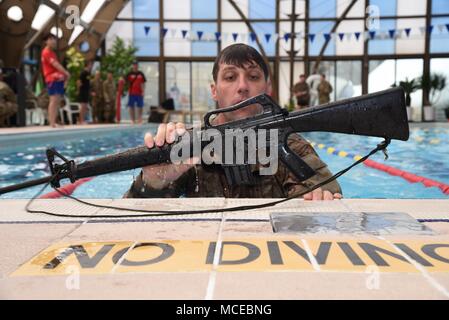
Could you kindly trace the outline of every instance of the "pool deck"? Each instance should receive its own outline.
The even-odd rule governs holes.
[[[434,231],[431,235],[404,231],[378,235],[370,233],[321,231],[317,232],[274,233],[270,220],[270,213],[311,213],[318,216],[322,214],[366,212],[403,212],[417,219],[449,219],[449,200],[381,200],[349,199],[317,202],[294,200],[269,208],[247,211],[186,216],[105,219],[94,217],[103,214],[115,215],[124,213],[115,210],[87,207],[71,200],[37,200],[32,209],[62,213],[92,215],[92,218],[66,218],[27,213],[24,209],[27,200],[0,200],[0,299],[286,299],[449,299],[449,222],[423,223]],[[94,203],[151,210],[175,210],[221,208],[243,205],[265,203],[268,199],[237,199],[209,198],[205,199],[142,199],[90,200]]]
[[[123,122],[119,124],[98,124],[76,125],[66,125],[62,127],[53,128],[49,126],[36,126],[18,127],[0,128],[0,135],[22,134],[39,133],[43,133],[47,132],[51,133],[61,131],[83,130],[90,129],[102,129],[113,128],[130,127],[132,126],[131,122]]]

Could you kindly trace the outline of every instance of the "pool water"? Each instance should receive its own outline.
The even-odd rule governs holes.
[[[0,187],[43,177],[49,174],[45,151],[49,147],[53,147],[67,158],[74,159],[77,163],[128,149],[142,144],[145,132],[156,129],[155,125],[114,129],[92,129],[87,131],[55,132],[50,134],[12,135],[8,137],[0,137]],[[409,142],[393,141],[388,149],[390,158],[385,162],[382,152],[374,155],[371,159],[418,175],[449,184],[449,150],[446,142],[449,141],[449,130],[445,128],[434,128],[428,129],[412,128]],[[449,198],[441,190],[435,187],[427,188],[419,183],[412,184],[402,179],[360,164],[338,180],[341,185],[346,198]],[[136,169],[97,177],[77,188],[73,195],[80,198],[121,198],[131,185],[133,178],[139,174],[140,169]],[[342,151],[363,156],[376,146],[382,139],[377,138],[318,132],[302,134],[309,140]],[[333,173],[345,168],[352,163],[354,159],[328,154],[325,149],[316,149],[319,155],[326,162]],[[43,187],[34,187],[0,196],[0,198],[30,198]],[[49,192],[53,190],[49,187],[43,192]]]

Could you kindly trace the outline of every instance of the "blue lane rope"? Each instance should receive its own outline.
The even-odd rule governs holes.
[[[417,219],[417,221],[421,223],[430,222],[430,223],[435,222],[449,222],[449,219]]]

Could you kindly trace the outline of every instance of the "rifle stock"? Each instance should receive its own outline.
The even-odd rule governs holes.
[[[399,87],[344,100],[295,112],[291,112],[285,119],[293,131],[298,132],[322,131],[380,137],[406,141],[409,137],[409,130],[403,89]]]

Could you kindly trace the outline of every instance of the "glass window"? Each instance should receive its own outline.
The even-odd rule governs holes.
[[[222,45],[222,49],[226,47],[235,43],[248,43],[248,29],[245,23],[243,22],[223,22],[222,25],[222,39],[221,43]],[[235,41],[232,34],[234,33],[238,34],[236,39]]]
[[[287,41],[283,38],[285,33],[291,33],[291,22],[280,22],[279,27],[280,32],[279,47],[279,56],[288,56],[288,52],[290,51],[291,47],[291,37]],[[298,36],[293,40],[295,41],[294,48],[297,52],[296,56],[302,56],[305,54],[304,47],[305,38],[304,37],[305,23],[296,21],[295,26],[295,32]],[[276,42],[276,39],[273,34],[270,41]]]
[[[368,89],[369,93],[375,92],[387,89],[391,87],[395,82],[395,59],[389,59],[387,60],[371,60],[369,63]]]
[[[145,84],[145,97],[144,95],[145,106],[159,106],[159,62],[139,62],[139,69],[144,73],[147,80]]]
[[[369,93],[375,92],[387,89],[391,87],[394,84],[407,79],[411,80],[422,75],[423,69],[423,59],[397,59],[399,60],[390,59],[388,60],[371,60],[369,64],[369,68],[368,89]],[[420,89],[411,95],[411,107],[420,107],[422,104],[422,91]]]
[[[160,54],[159,39],[159,24],[156,22],[134,22],[134,46],[138,48],[136,55],[139,56],[157,56]],[[148,34],[146,34],[145,26],[150,28]]]
[[[134,44],[133,39],[133,23],[131,22],[119,21],[114,21],[108,31],[106,37],[106,50],[107,50],[111,49],[117,37],[121,38],[125,43],[126,44]]]
[[[163,2],[163,6],[164,18],[167,19],[191,19],[191,0],[181,0],[183,1],[175,0],[164,0]]]
[[[274,56],[275,54],[275,42],[271,37],[269,42],[266,41],[265,34],[269,34],[273,35],[275,32],[275,23],[268,22],[264,23],[252,23],[254,30],[257,35],[259,42],[262,46],[267,56]],[[260,50],[259,49],[256,42],[255,41],[251,41],[251,37],[250,36],[248,43],[252,46],[258,50]]]
[[[347,15],[347,17],[364,17],[365,13],[365,0],[358,0],[351,9]],[[342,15],[342,14],[346,9],[350,3],[349,1],[345,0],[337,0],[337,17]]]
[[[330,33],[334,25],[335,21],[316,21],[314,22],[310,22],[309,27],[309,34],[314,34],[315,36],[313,42],[308,39],[309,43],[309,55],[319,55],[320,51],[324,45],[325,39],[323,33]],[[335,37],[332,37],[329,42],[323,55],[335,55]]]
[[[362,61],[337,61],[336,69],[337,69],[336,81],[336,85],[334,89],[335,93],[336,100],[340,100],[357,96],[360,96],[362,93]]]
[[[397,0],[397,14],[398,16],[411,15],[421,15],[425,16],[426,14],[426,2],[428,1],[418,0]]]
[[[412,28],[409,35],[407,38],[405,31],[402,31],[401,37],[396,40],[396,53],[401,54],[424,53],[425,41],[425,37],[421,33],[420,28],[425,26],[425,18],[420,19],[397,19],[397,28],[399,29]]]
[[[279,69],[279,77],[278,81],[279,87],[279,93],[278,93],[280,105],[283,107],[289,103],[290,93],[292,89],[294,84],[299,80],[299,75],[304,73],[304,62],[294,62],[293,84],[290,84],[290,62],[281,62]]]
[[[165,56],[191,56],[191,43],[190,39],[191,33],[191,22],[166,22],[163,26],[169,30],[164,38],[164,52]],[[185,38],[183,38],[182,29],[187,31]]]
[[[353,32],[364,30],[364,20],[346,20],[341,22],[337,28],[337,37],[335,38],[336,48],[336,55],[363,55],[364,45],[364,38],[362,32],[360,35],[358,41]],[[340,33],[344,33],[343,39],[341,41],[338,34],[342,34]]]
[[[132,1],[133,7],[133,12],[134,18],[151,19],[158,19],[159,17],[159,0],[134,0]]]
[[[336,4],[336,0],[320,0],[318,1],[311,1],[309,4],[309,17],[312,18],[335,18],[336,16],[336,12],[337,8]]]
[[[448,18],[442,18],[432,18],[431,22],[434,27],[431,35],[430,44],[430,53],[442,53],[449,52],[449,32],[446,28],[446,24],[448,23]],[[438,29],[437,25],[444,25],[444,29],[441,33]]]
[[[368,54],[395,54],[395,40],[389,37],[388,30],[392,29],[396,29],[396,20],[390,19],[384,19],[380,21],[380,30],[374,30],[376,33],[376,38],[368,40]]]
[[[117,17],[117,18],[124,19],[128,19],[133,18],[133,10],[134,2],[128,2],[122,10]]]
[[[427,1],[432,1],[432,14],[448,14],[449,12],[449,1],[445,0],[429,0]]]
[[[423,59],[397,59],[396,62],[396,83],[399,83],[399,81],[405,81],[406,79],[411,80],[415,78],[420,77],[423,73]],[[411,94],[411,107],[422,107],[422,90],[418,90]]]
[[[216,19],[217,17],[217,0],[191,0],[192,2],[192,11],[191,15],[193,19]]]
[[[333,88],[333,92],[330,95],[330,101],[335,101],[336,73],[336,66],[335,61],[321,61],[315,74],[311,74],[306,80],[309,84],[310,88],[310,106],[319,105],[318,98],[318,87],[320,83],[320,74],[324,74],[326,76],[326,80],[330,83]],[[315,63],[313,60],[310,64],[310,71],[314,70]]]
[[[276,5],[275,0],[249,0],[249,18],[252,19],[275,19],[276,13]]]
[[[292,4],[293,4],[292,0],[283,0],[279,2],[280,19],[287,19],[291,18],[289,16],[292,12]],[[297,17],[302,19],[305,18],[305,1],[303,0],[293,0],[296,1],[295,6],[295,13],[299,16]]]
[[[447,77],[447,81],[449,81],[449,58],[433,58],[430,62],[430,67],[431,73],[436,73],[445,75]],[[433,103],[437,110],[441,110],[449,106],[449,85],[446,85],[445,89],[437,96]],[[445,118],[441,111],[437,112],[437,114],[441,113],[441,119],[444,120]]]
[[[237,11],[234,8],[229,2],[230,1],[221,1],[222,10],[221,13],[223,19],[234,19],[241,20],[241,18]],[[238,1],[234,1],[243,13],[245,17],[248,17],[248,0],[240,0]]]
[[[212,98],[210,89],[210,85],[213,83],[212,70],[213,66],[213,62],[192,62],[192,111],[206,111],[210,110],[215,109],[215,102]]]
[[[396,0],[370,0],[369,4],[371,5],[369,6],[376,6],[378,7],[380,16],[396,16],[397,9],[396,11],[397,5]]]
[[[175,105],[175,109],[178,110],[190,111],[191,103],[190,98],[191,94],[190,85],[190,62],[166,62],[165,68],[166,74],[166,83],[167,97],[173,98]]]
[[[217,25],[214,23],[192,23],[193,40],[192,43],[192,56],[217,56],[217,44],[215,40],[215,33],[217,29]],[[199,31],[203,33],[200,41],[198,35]]]

